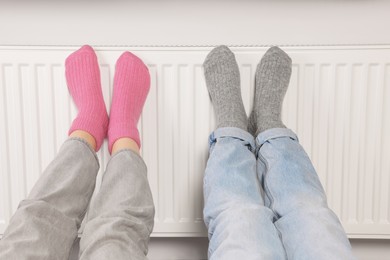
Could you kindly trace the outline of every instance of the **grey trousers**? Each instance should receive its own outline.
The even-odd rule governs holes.
[[[95,152],[82,139],[70,138],[62,146],[58,154],[44,172],[26,199],[21,202],[9,225],[0,241],[0,260],[68,259],[73,244],[78,234],[78,230],[86,212],[95,187],[96,177],[99,167],[99,163]],[[145,163],[139,155],[129,150],[121,150],[110,159],[102,181],[101,187],[94,201],[89,208],[88,217],[80,243],[80,259],[146,259],[148,248],[149,237],[152,231],[154,222],[154,205],[146,174],[147,170]]]

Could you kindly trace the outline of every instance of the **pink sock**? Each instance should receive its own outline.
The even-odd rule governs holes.
[[[92,47],[85,45],[67,58],[65,63],[66,71],[66,78],[69,91],[78,109],[78,114],[69,130],[69,135],[76,130],[82,130],[87,132],[95,138],[96,144],[96,151],[98,151],[102,144],[107,132],[108,117],[102,93],[100,79],[100,73],[96,55]]]
[[[119,58],[116,64],[116,70],[114,78],[114,86],[112,103],[110,113],[110,120],[108,132],[109,150],[111,154],[112,150],[112,147],[115,141],[120,138],[127,137],[133,139],[138,145],[140,148],[140,138],[137,126],[140,115],[150,88],[150,77],[148,69],[144,63],[135,55],[129,52],[124,52]]]

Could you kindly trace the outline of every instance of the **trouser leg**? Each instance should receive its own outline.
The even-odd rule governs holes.
[[[336,215],[328,207],[325,193],[311,161],[298,141],[297,137],[291,130],[283,128],[273,128],[265,131],[257,136],[259,174],[262,174],[265,193],[265,201],[267,206],[274,211],[278,219],[275,224],[281,235],[288,259],[353,259],[351,247],[344,230]]]
[[[45,259],[52,260],[56,259],[67,260],[74,241],[77,236],[79,227],[84,216],[95,186],[96,175],[100,166],[95,153],[83,139],[71,138],[62,145],[59,152],[43,173],[26,199],[21,202],[16,212],[11,219],[3,237],[0,242],[0,259],[4,260],[17,259]]]
[[[204,197],[205,201],[204,214],[205,223],[208,228],[210,242],[209,249],[209,258],[226,260],[233,259],[285,259],[285,253],[277,231],[273,224],[274,214],[269,208],[265,207],[262,197],[262,190],[256,172],[256,159],[253,152],[255,147],[253,136],[241,129],[229,127],[217,129],[210,137],[210,153],[204,177]]]
[[[91,259],[95,260],[104,259],[113,259],[117,260],[126,259],[146,259],[148,248],[149,237],[152,231],[154,222],[154,206],[152,196],[147,178],[147,168],[142,158],[134,152],[129,150],[122,150],[117,153],[110,159],[102,181],[101,187],[89,210],[87,222],[80,243],[80,259]]]

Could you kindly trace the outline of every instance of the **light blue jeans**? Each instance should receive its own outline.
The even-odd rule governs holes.
[[[237,260],[242,259],[317,259],[335,260],[340,259],[355,259],[352,254],[351,247],[344,230],[336,215],[328,207],[324,190],[309,158],[300,144],[297,137],[291,130],[284,128],[278,128],[270,129],[259,134],[256,139],[251,134],[238,128],[228,127],[216,129],[210,136],[210,154],[205,173],[204,182],[204,196],[205,200],[204,215],[205,223],[208,229],[210,242],[209,249],[209,259]]]

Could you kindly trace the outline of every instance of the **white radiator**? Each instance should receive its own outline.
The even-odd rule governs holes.
[[[330,206],[340,218],[350,237],[377,238],[390,238],[390,46],[336,47],[284,47],[293,60],[293,72],[283,109],[283,121],[297,133],[303,146],[312,159],[327,193]],[[211,47],[102,47],[97,49],[100,64],[104,97],[108,108],[110,103],[115,62],[123,50],[129,50],[140,56],[150,68],[152,87],[139,125],[142,138],[142,154],[148,166],[148,175],[156,207],[154,236],[206,236],[202,218],[202,179],[208,155],[207,146],[208,135],[214,127],[214,116],[203,76],[202,63]],[[67,131],[76,112],[68,93],[64,76],[64,60],[76,48],[66,47],[0,47],[0,235],[4,231],[20,200],[25,197],[41,173],[55,155],[63,141],[67,138]],[[255,68],[267,48],[257,47],[234,47],[234,51],[241,71],[242,94],[248,115],[252,104]],[[99,153],[102,168],[106,166],[109,156],[106,143]],[[101,168],[98,178],[97,189],[102,175]]]

